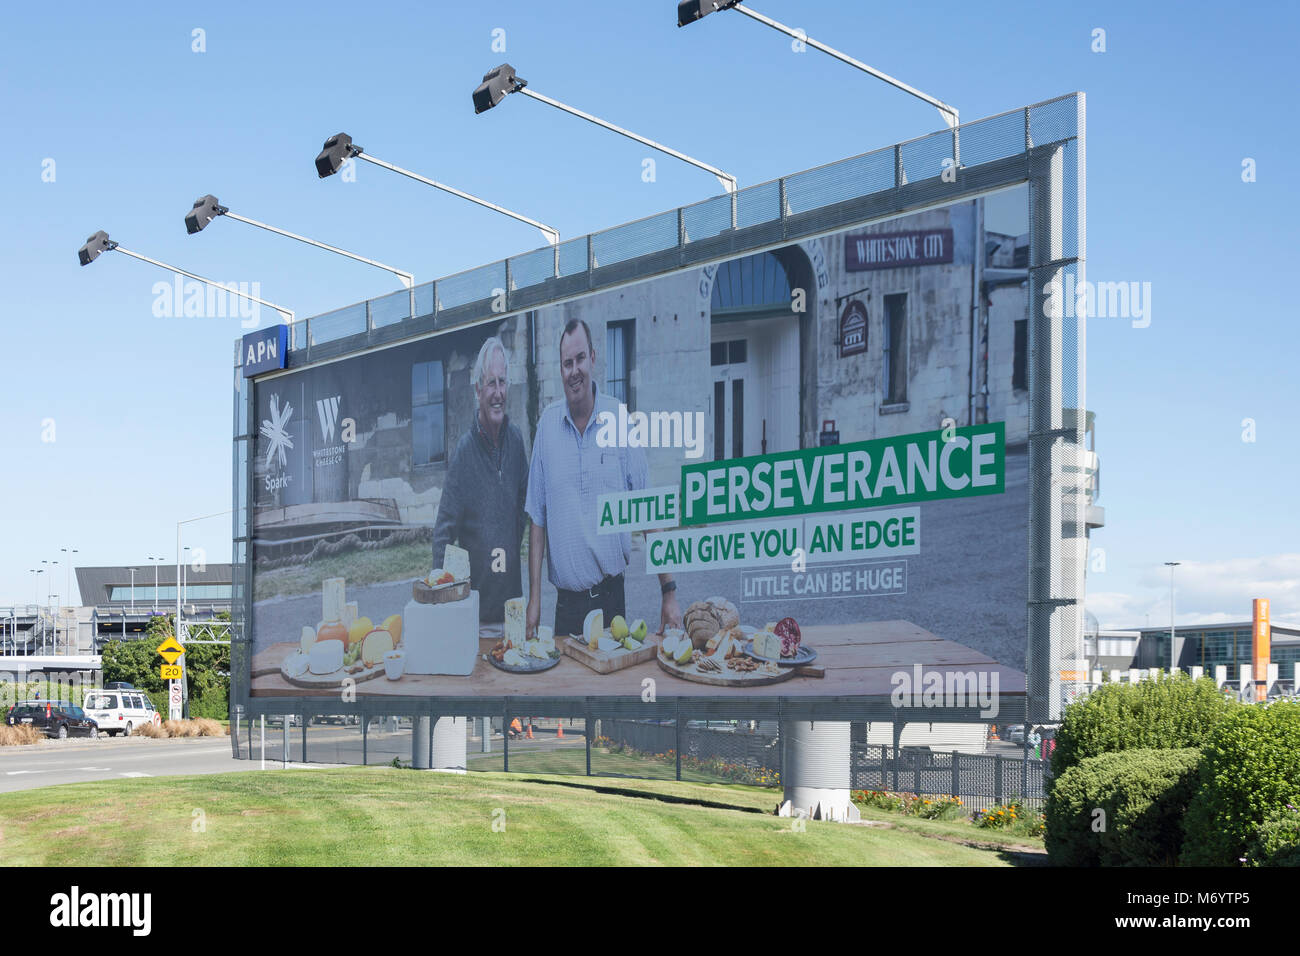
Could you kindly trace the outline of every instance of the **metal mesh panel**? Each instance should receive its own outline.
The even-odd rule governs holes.
[[[536,285],[554,277],[556,250],[551,246],[513,257],[509,261],[511,285],[511,292]]]
[[[675,247],[677,243],[677,214],[674,210],[598,233],[592,234],[592,253],[595,267],[603,267],[651,253]]]
[[[893,149],[889,148],[875,151],[790,176],[785,178],[786,203],[786,215],[793,215],[893,187],[895,182]]]
[[[1013,112],[962,125],[959,132],[960,161],[963,167],[970,167],[1022,153],[1025,147],[1025,111],[1018,110]]]
[[[432,315],[435,310],[435,289],[436,283],[430,282],[415,286],[414,290],[415,296],[415,317]]]
[[[940,176],[944,170],[944,160],[953,160],[953,138],[950,132],[941,132],[900,145],[901,164],[907,181],[914,182]]]
[[[310,319],[308,327],[310,345],[327,342],[366,331],[367,326],[366,303],[359,303]]]
[[[1033,145],[1037,146],[1069,139],[1078,134],[1078,100],[1075,94],[1028,107],[1030,136]]]
[[[505,275],[504,260],[438,280],[436,287],[437,309],[441,311],[490,298],[499,290],[505,288]]]
[[[369,304],[371,324],[376,328],[398,323],[411,317],[411,291],[404,289],[389,295],[370,300]]]

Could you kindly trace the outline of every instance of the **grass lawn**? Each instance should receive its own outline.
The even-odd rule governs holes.
[[[900,865],[1005,866],[1020,861],[1015,853],[963,845],[942,831],[926,832],[927,821],[901,821],[893,814],[885,827],[808,822],[803,833],[772,815],[773,793],[756,788],[683,782],[487,773],[456,775],[377,768],[344,767],[325,770],[258,771],[188,777],[134,779],[65,785],[0,795],[0,857],[7,865],[445,865]],[[983,839],[983,832],[967,828],[966,839]]]
[[[626,753],[611,752],[604,748],[593,747],[591,767],[593,775],[607,775],[672,780],[675,775],[675,763],[670,760],[657,760]],[[527,751],[512,749],[510,756],[511,774],[519,772],[582,775],[586,772],[585,749],[581,746],[547,750]],[[467,765],[470,770],[502,770],[503,758],[499,745],[495,744],[496,749],[492,754],[468,755]],[[732,783],[728,778],[683,766],[684,781],[700,783]],[[768,802],[775,806],[778,789],[772,788]]]

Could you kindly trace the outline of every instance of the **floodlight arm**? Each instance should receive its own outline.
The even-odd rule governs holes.
[[[732,9],[791,37],[877,78],[926,102],[938,109],[949,128],[955,128],[959,123],[959,114],[957,109],[919,90],[852,57],[807,36],[802,31],[798,31],[748,8],[743,3],[735,2],[726,9]]]
[[[279,306],[223,283],[212,280],[129,250],[110,240],[109,248],[145,262],[223,290],[231,294],[254,301],[278,312],[292,325],[295,314],[293,310]]]
[[[415,283],[413,274],[328,244],[281,229],[237,214],[224,207],[220,207],[224,216],[304,243],[318,248],[333,252],[360,262],[374,266],[397,275],[406,289],[411,289]]]
[[[717,168],[664,145],[637,134],[527,88],[522,84],[517,86],[512,92],[518,92],[638,142],[651,148],[662,152],[709,172],[717,178],[727,193],[734,193],[738,185],[735,177]]]
[[[455,188],[420,175],[377,158],[364,152],[363,148],[353,145],[351,149],[352,156],[366,161],[438,189],[452,194],[530,225],[541,231],[549,245],[558,245],[560,237],[558,230],[525,216]]]

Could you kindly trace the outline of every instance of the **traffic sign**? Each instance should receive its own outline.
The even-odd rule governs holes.
[[[174,637],[169,637],[157,648],[157,652],[166,660],[168,664],[174,664],[177,659],[185,653],[183,646],[178,643]]]
[[[181,681],[171,681],[169,684],[169,717],[174,720],[182,718],[183,706],[183,693]]]
[[[172,664],[164,664],[160,666],[160,677],[165,680],[179,680],[183,678],[183,670],[181,666]]]

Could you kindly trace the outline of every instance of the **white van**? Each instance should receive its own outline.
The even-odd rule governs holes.
[[[98,723],[100,733],[111,735],[125,734],[129,736],[133,729],[142,724],[160,722],[160,716],[154,709],[147,696],[138,690],[113,689],[87,692],[84,697],[83,708],[87,714]]]

